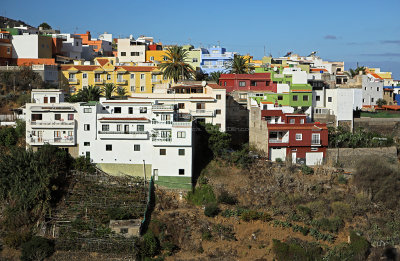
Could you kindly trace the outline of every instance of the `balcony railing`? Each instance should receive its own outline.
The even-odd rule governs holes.
[[[172,125],[174,127],[181,127],[192,126],[192,122],[182,122],[176,121],[178,122],[173,122]]]
[[[152,120],[152,124],[165,124],[169,125],[173,123],[172,121],[162,121]]]
[[[153,105],[152,108],[153,111],[159,111],[174,110],[175,106],[174,108],[174,105]]]
[[[321,143],[322,142],[318,139],[319,140],[315,139],[312,139],[311,144],[312,145],[320,145]]]
[[[269,139],[269,142],[272,143],[288,143],[288,141],[283,139]]]
[[[95,84],[103,84],[104,82],[105,81],[99,78],[95,78],[95,82],[94,80]]]
[[[202,54],[203,57],[208,57],[206,58],[211,57],[228,57],[233,58],[233,55],[231,54],[223,54],[219,53],[217,54]]]
[[[152,137],[152,141],[155,142],[171,142],[172,140],[172,138],[170,137]]]
[[[127,84],[127,80],[121,79],[117,79],[117,84]]]
[[[148,132],[146,131],[98,131],[98,134],[148,134]]]
[[[79,84],[79,80],[75,78],[69,78],[68,81],[69,84]]]
[[[149,132],[147,131],[98,131],[99,138],[102,139],[119,139],[123,140],[126,139],[143,140],[147,140],[149,137]]]
[[[33,144],[37,143],[38,144],[46,143],[51,144],[59,144],[70,143],[74,143],[74,136],[69,136],[66,138],[56,137],[53,139],[44,139],[40,137],[33,137],[30,139],[30,143]]]
[[[74,125],[76,123],[73,121],[31,121],[30,123],[31,125],[40,126],[51,126],[55,125],[57,126],[61,125],[68,126]]]
[[[208,116],[213,117],[214,115],[214,111],[207,110],[203,109],[199,109],[195,110],[190,110],[190,114],[193,116]]]

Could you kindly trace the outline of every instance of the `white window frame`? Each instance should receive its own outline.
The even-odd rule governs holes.
[[[84,131],[90,131],[90,124],[84,124]]]
[[[141,86],[140,89],[141,92],[144,92],[145,90],[145,86]]]
[[[134,151],[140,151],[140,144],[134,144]]]
[[[178,131],[177,134],[177,138],[186,138],[186,132],[184,131]]]
[[[302,141],[302,133],[296,133],[296,141]]]

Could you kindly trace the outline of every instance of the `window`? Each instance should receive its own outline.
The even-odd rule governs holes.
[[[69,81],[75,81],[75,73],[69,73]]]
[[[135,92],[135,86],[131,86],[131,92]]]
[[[141,54],[138,52],[131,52],[131,56],[138,56]]]
[[[140,77],[140,79],[145,79],[145,74],[141,74]]]
[[[374,98],[371,98],[371,102],[374,102]]]
[[[302,139],[302,134],[300,133],[296,133],[296,139],[297,141],[301,141]]]
[[[121,130],[121,124],[118,124],[117,127],[117,131],[120,132]]]
[[[289,123],[292,124],[296,123],[295,122],[295,119],[290,119]]]
[[[42,120],[42,114],[32,114],[31,116],[31,120],[34,121],[38,120]]]
[[[250,86],[257,86],[257,82],[255,81],[251,81],[250,84]]]
[[[278,95],[278,100],[283,100],[283,96],[282,95]]]
[[[304,124],[304,119],[301,119],[300,122],[302,124]]]
[[[221,125],[222,124],[218,123],[214,125],[216,125],[217,128],[218,126],[219,131],[221,129]]]
[[[55,120],[61,120],[61,114],[55,114]]]
[[[135,79],[135,74],[130,74],[130,79]]]
[[[90,142],[84,142],[84,146],[90,146]]]
[[[168,57],[164,56],[163,59],[165,61],[169,60],[168,59]]]
[[[221,110],[218,109],[215,111],[216,115],[220,115],[221,114]]]
[[[92,108],[84,108],[84,113],[92,113]]]
[[[239,81],[239,87],[245,87],[246,85],[245,81]]]
[[[197,63],[198,61],[198,59],[197,58],[193,58],[192,61],[193,63]]]
[[[11,48],[9,47],[7,47],[7,54],[10,54],[11,52]]]
[[[328,102],[332,102],[332,97],[328,97]]]
[[[161,131],[161,137],[164,138],[170,138],[171,136],[171,131]]]
[[[185,138],[186,136],[186,132],[184,131],[178,131],[177,134],[177,138]]]
[[[84,131],[90,131],[90,124],[84,124]]]
[[[128,228],[120,228],[120,234],[127,234],[128,232]]]
[[[161,114],[161,120],[164,121],[170,121],[171,119],[171,115],[167,114]]]
[[[50,103],[55,103],[56,101],[56,97],[50,97]]]
[[[90,158],[90,151],[86,151],[85,156],[87,157],[85,158]]]
[[[133,114],[133,107],[128,107],[128,114]]]
[[[179,169],[179,175],[184,175],[185,174],[185,170],[183,169]]]
[[[102,127],[102,131],[109,131],[109,125],[107,124],[103,124]]]
[[[185,109],[185,103],[178,103],[178,109]]]
[[[122,56],[126,56],[126,52],[121,52],[120,56],[121,55]]]
[[[147,113],[147,107],[140,107],[139,109],[140,113]]]
[[[112,151],[112,145],[108,144],[106,146],[106,151]]]
[[[311,148],[311,151],[318,151],[318,148]]]
[[[144,125],[137,125],[137,131],[144,131]]]
[[[312,135],[312,139],[311,144],[320,144],[320,134],[318,133],[313,133]]]
[[[139,144],[135,144],[134,147],[134,151],[140,151],[140,145]]]
[[[225,80],[224,85],[225,86],[227,86],[227,82]]]
[[[83,73],[82,76],[83,79],[87,79],[87,73]]]
[[[114,107],[114,113],[121,113],[122,110],[121,107]]]
[[[367,87],[365,87],[365,90],[367,90]]]
[[[68,120],[74,120],[74,114],[68,114]]]
[[[111,75],[109,74],[107,74],[107,80],[111,80]]]
[[[316,101],[320,101],[320,96],[316,96]]]
[[[364,99],[363,97],[362,102],[365,103],[365,98]]]
[[[303,96],[303,101],[308,101],[309,99],[308,100],[308,95],[304,95],[306,96]]]
[[[378,86],[377,89],[378,93],[380,90],[380,88]]]
[[[151,56],[150,59],[150,61],[154,61],[154,56]]]
[[[205,108],[205,103],[197,103],[196,105],[196,109],[199,110],[204,110]]]
[[[141,86],[140,89],[141,92],[144,92],[145,90],[145,86]]]
[[[216,97],[217,100],[221,100],[221,95],[219,94],[217,94]]]
[[[160,149],[160,155],[166,155],[166,149]]]
[[[179,149],[178,152],[179,157],[180,156],[184,156],[185,154],[185,149]]]
[[[298,100],[298,96],[297,95],[293,95],[293,101],[297,101]]]

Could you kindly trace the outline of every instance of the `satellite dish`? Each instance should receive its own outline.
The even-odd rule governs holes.
[[[206,87],[207,83],[206,81],[202,81],[201,85],[204,87]]]

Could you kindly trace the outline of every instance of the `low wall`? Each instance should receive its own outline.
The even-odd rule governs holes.
[[[348,168],[355,168],[360,160],[362,158],[369,157],[372,161],[378,157],[388,158],[396,160],[397,158],[397,148],[393,146],[392,147],[372,148],[338,148],[340,149],[335,148],[331,148],[327,149],[327,153],[326,160],[327,163],[336,163],[337,160],[343,167]]]
[[[364,117],[366,118],[355,118],[354,121],[354,128],[355,130],[360,127],[372,132],[375,132],[383,135],[387,135],[395,137],[400,137],[400,118],[368,118]]]

